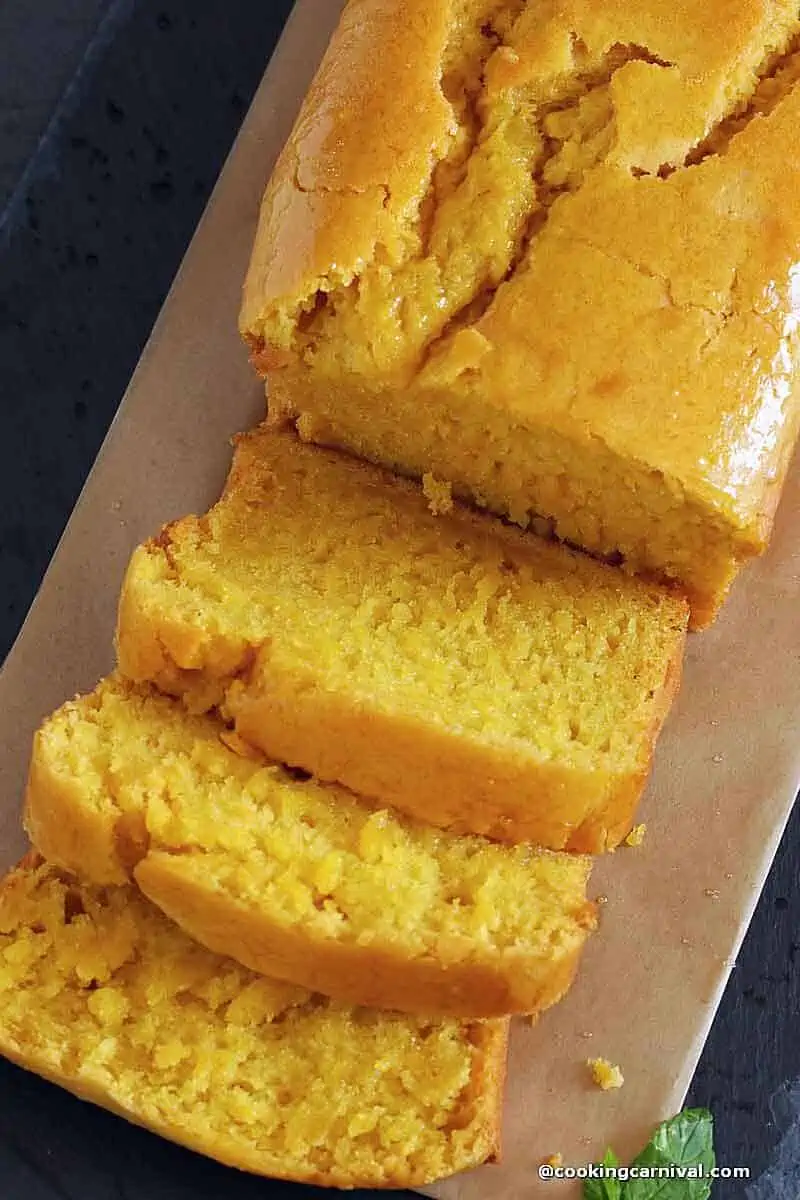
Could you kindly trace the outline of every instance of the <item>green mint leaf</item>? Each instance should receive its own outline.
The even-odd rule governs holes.
[[[682,1178],[631,1179],[625,1186],[624,1200],[708,1200],[711,1194],[711,1180],[706,1176],[716,1162],[713,1146],[713,1119],[711,1113],[704,1109],[687,1110],[658,1126],[648,1144],[631,1165],[641,1167],[654,1167],[674,1165],[687,1169],[687,1175]],[[701,1167],[706,1178],[691,1178],[691,1170]]]
[[[617,1179],[605,1179],[603,1180],[588,1180],[584,1181],[583,1200],[623,1200],[622,1185]],[[609,1147],[604,1155],[600,1165],[618,1167],[620,1161]]]

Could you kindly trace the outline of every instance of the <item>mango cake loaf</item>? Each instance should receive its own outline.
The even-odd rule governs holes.
[[[586,898],[590,859],[442,832],[358,800],[344,789],[297,778],[238,743],[217,719],[188,715],[179,702],[112,677],[90,695],[64,705],[36,735],[27,792],[26,826],[33,842],[46,858],[103,885],[135,880],[149,898],[196,940],[261,972],[353,1003],[427,1014],[483,1017],[539,1011],[561,998],[572,981],[585,940],[596,924],[595,907]]]
[[[433,515],[419,487],[333,451],[308,446],[289,433],[261,430],[240,440],[224,497],[208,516],[177,521],[134,553],[123,588],[117,634],[122,673],[179,696],[196,710],[220,705],[244,738],[278,759],[444,827],[510,840],[591,852],[617,844],[627,833],[648,772],[654,743],[680,674],[687,610],[683,600],[567,549],[466,509]]]
[[[96,887],[31,856],[0,883],[0,1053],[81,1097],[228,1165],[259,1174],[340,1187],[414,1187],[491,1160],[498,1152],[508,1022],[442,1022],[343,1006],[296,987],[264,978],[195,944],[131,886]]]
[[[429,471],[464,495],[524,525],[535,515],[549,520],[556,535],[602,556],[621,555],[628,569],[679,582],[690,597],[696,627],[712,619],[741,563],[764,550],[800,421],[796,263],[800,232],[800,157],[790,152],[800,120],[800,14],[794,1],[672,4],[657,0],[350,0],[266,191],[239,322],[267,384],[271,420],[294,419],[305,438],[341,446],[417,476]]]

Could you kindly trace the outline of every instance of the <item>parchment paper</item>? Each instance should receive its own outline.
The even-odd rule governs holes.
[[[537,1168],[542,1158],[559,1151],[568,1165],[583,1164],[611,1143],[623,1158],[639,1150],[655,1122],[679,1109],[800,782],[800,627],[797,617],[800,594],[800,465],[796,462],[783,500],[772,550],[741,578],[723,616],[711,631],[691,637],[682,691],[659,744],[655,774],[642,809],[648,832],[643,848],[620,850],[597,864],[592,891],[607,897],[600,931],[589,947],[577,985],[564,1003],[534,1026],[516,1023],[509,1069],[504,1161],[431,1190],[447,1200],[503,1200],[579,1194],[576,1186],[537,1182]],[[264,405],[236,332],[238,299],[264,183],[339,13],[339,0],[299,1],[30,614],[0,676],[0,866],[8,866],[25,848],[18,817],[31,734],[42,716],[78,689],[88,689],[112,664],[111,640],[118,587],[131,548],[164,521],[187,511],[204,511],[215,498],[230,460],[229,435],[259,419]],[[589,1083],[584,1059],[604,1055],[624,1069],[625,1087],[603,1094]]]

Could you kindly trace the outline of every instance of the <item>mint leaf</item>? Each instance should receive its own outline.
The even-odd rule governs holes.
[[[622,1185],[617,1179],[605,1179],[603,1180],[588,1180],[584,1182],[583,1200],[623,1200]],[[613,1151],[609,1147],[604,1155],[600,1165],[618,1167],[619,1161]]]
[[[658,1126],[648,1144],[631,1165],[645,1167],[667,1166],[673,1164],[687,1168],[702,1167],[706,1177],[716,1161],[713,1146],[713,1119],[711,1113],[703,1108],[685,1111]],[[711,1193],[711,1182],[709,1178],[695,1179],[686,1178],[632,1179],[625,1185],[624,1200],[708,1200]]]

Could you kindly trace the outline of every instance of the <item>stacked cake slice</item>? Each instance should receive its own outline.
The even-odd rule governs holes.
[[[508,1022],[436,1020],[351,1007],[257,974],[191,940],[131,885],[96,886],[30,856],[0,884],[0,1053],[79,1095],[169,1138],[236,1167],[262,1174],[333,1186],[412,1187],[493,1158],[498,1148]]]
[[[503,1056],[510,1014],[539,1014],[567,992],[597,915],[587,893],[591,851],[614,847],[628,831],[678,676],[689,610],[679,596],[456,505],[434,514],[422,487],[334,451],[308,447],[292,433],[260,429],[239,440],[224,497],[206,516],[176,522],[134,552],[120,601],[117,672],[49,717],[35,737],[26,800],[26,826],[43,860],[24,864],[5,884],[1,902],[4,973],[0,974],[0,1048],[15,1060],[168,1136],[253,1171],[338,1185],[417,1185],[490,1159],[497,1152]]]
[[[48,718],[34,739],[25,820],[37,851],[0,885],[0,1052],[87,1098],[228,1163],[256,1172],[343,1186],[419,1186],[497,1156],[508,1018],[540,1014],[567,992],[598,914],[587,893],[591,854],[612,850],[628,835],[681,670],[686,628],[712,620],[741,564],[764,548],[798,426],[797,162],[786,156],[800,113],[797,5],[747,6],[722,29],[712,6],[690,5],[663,21],[663,5],[425,0],[351,0],[264,198],[239,324],[269,388],[268,426],[240,437],[225,493],[208,514],[175,521],[133,553],[119,605],[117,672]]]

